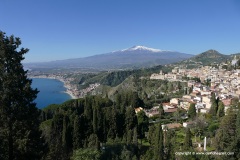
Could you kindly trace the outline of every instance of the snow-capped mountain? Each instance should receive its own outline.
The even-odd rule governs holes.
[[[131,51],[142,51],[157,52],[162,52],[162,50],[151,48],[150,48],[143,46],[133,46],[133,47],[121,50],[122,52]]]
[[[134,68],[149,67],[157,65],[163,65],[176,62],[187,59],[193,56],[193,55],[178,52],[172,51],[167,51],[156,49],[150,48],[143,46],[133,46],[133,47],[126,49],[121,50],[108,53],[91,56],[89,57],[72,59],[55,61],[43,63],[37,63],[25,64],[26,67],[31,68],[85,68],[104,69],[102,70],[109,69],[115,69]]]

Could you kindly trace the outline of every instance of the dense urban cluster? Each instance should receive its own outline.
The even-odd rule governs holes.
[[[185,89],[185,95],[181,98],[177,98],[179,99],[174,98],[170,100],[170,104],[188,110],[191,103],[196,104],[196,108],[199,112],[204,113],[208,113],[211,107],[211,95],[213,94],[222,101],[224,105],[226,111],[230,107],[231,101],[235,98],[240,99],[240,70],[238,69],[233,70],[229,71],[222,68],[224,64],[217,68],[209,66],[205,66],[200,68],[194,69],[180,69],[177,67],[173,69],[171,73],[163,74],[161,70],[159,74],[152,74],[150,79],[155,79],[175,81],[187,81],[187,86]]]

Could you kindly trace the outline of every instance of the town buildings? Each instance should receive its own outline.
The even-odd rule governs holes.
[[[187,83],[186,94],[181,98],[175,98],[171,99],[169,105],[164,105],[164,111],[166,111],[170,108],[179,108],[187,110],[189,109],[191,103],[195,103],[196,111],[202,113],[208,113],[211,107],[211,95],[213,94],[222,101],[225,107],[225,110],[230,107],[234,98],[239,99],[240,97],[240,71],[239,69],[228,71],[220,66],[217,68],[209,66],[204,66],[204,67],[192,69],[182,69],[175,67],[170,73],[164,74],[161,70],[159,74],[152,74],[150,79],[154,79],[174,81],[186,81]],[[155,106],[152,113],[151,110],[145,113],[150,116],[158,114],[156,112],[157,110]],[[200,79],[201,83],[194,81],[196,78]]]

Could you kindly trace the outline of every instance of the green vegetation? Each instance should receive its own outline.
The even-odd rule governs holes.
[[[75,151],[74,152],[72,158],[71,156],[71,160],[96,160],[100,159],[101,155],[100,151],[99,151],[95,149],[88,148],[86,149],[79,149]]]
[[[228,60],[232,59],[231,55],[224,55],[215,50],[209,50],[205,52],[204,52],[193,57],[187,60],[185,60],[176,64],[180,65],[184,65],[189,67],[187,68],[196,68],[203,65],[203,66],[210,65],[208,66],[213,66],[220,63],[225,62],[227,60]]]
[[[169,72],[171,68],[168,68],[160,65],[151,68],[147,68],[132,70],[111,71],[107,72],[105,71],[98,73],[91,73],[69,74],[65,75],[65,78],[71,78],[75,79],[70,83],[74,84],[78,84],[78,89],[83,89],[89,86],[89,84],[97,83],[101,83],[100,84],[112,87],[115,87],[122,83],[123,81],[132,76],[138,79],[139,78],[143,76],[149,76],[154,73],[158,72],[161,70],[163,70],[165,72]]]
[[[186,135],[184,141],[184,150],[188,150],[192,148],[192,141],[191,136],[192,138],[191,133],[191,132],[189,128],[187,128],[186,131]]]
[[[4,33],[0,31],[0,159],[4,160],[23,159],[40,159],[42,146],[40,135],[39,127],[40,123],[38,118],[40,113],[36,107],[33,101],[36,98],[38,91],[31,88],[31,80],[27,78],[27,71],[24,71],[21,61],[24,59],[24,54],[28,52],[28,49],[23,48],[19,49],[21,43],[20,39],[13,36],[7,37]]]
[[[48,160],[57,159],[62,160],[101,159],[105,160],[126,159],[137,160],[141,159],[145,160],[152,159],[161,160],[176,159],[219,159],[219,157],[213,155],[209,156],[203,155],[175,155],[176,152],[198,151],[203,149],[197,145],[203,142],[204,137],[208,138],[207,151],[228,152],[234,152],[235,155],[221,156],[220,159],[240,159],[240,104],[238,99],[233,99],[230,108],[226,115],[224,111],[224,104],[213,93],[211,97],[212,106],[209,113],[206,114],[196,113],[196,108],[192,103],[188,111],[189,119],[193,124],[186,128],[181,127],[171,128],[166,126],[162,128],[162,124],[177,123],[181,123],[187,120],[181,117],[186,114],[186,110],[180,109],[173,113],[164,112],[162,102],[168,102],[172,98],[182,97],[184,93],[184,88],[188,85],[184,82],[171,82],[164,80],[149,80],[149,75],[162,69],[168,70],[162,66],[147,69],[96,73],[64,75],[74,79],[74,83],[78,84],[80,88],[92,83],[101,82],[102,88],[95,92],[100,95],[89,95],[82,98],[67,101],[58,105],[51,105],[41,110],[37,109],[33,100],[36,98],[38,91],[31,88],[31,80],[28,79],[21,63],[23,56],[28,50],[18,48],[21,43],[18,38],[10,37],[6,37],[4,33],[0,32],[0,135],[0,159],[7,160],[24,159],[36,159]],[[154,106],[159,106],[158,110],[160,114],[151,118],[147,117],[144,111],[135,112],[136,108],[150,109]],[[203,54],[207,56],[222,56],[211,50],[211,55]],[[194,79],[196,82],[200,79]]]
[[[196,115],[196,110],[195,105],[196,104],[192,103],[191,104],[188,111],[188,117],[193,120],[195,119]]]

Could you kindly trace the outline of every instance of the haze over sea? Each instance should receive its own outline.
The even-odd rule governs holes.
[[[64,83],[60,81],[55,79],[37,78],[33,78],[32,84],[32,88],[34,89],[36,88],[41,92],[39,92],[35,101],[37,104],[36,106],[41,109],[51,104],[60,104],[66,101],[67,100],[71,99],[71,97],[69,94],[65,93],[66,89],[64,86]]]

